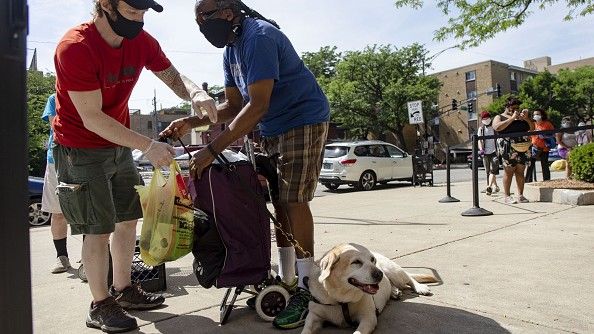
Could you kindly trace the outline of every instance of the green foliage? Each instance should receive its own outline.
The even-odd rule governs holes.
[[[576,179],[588,182],[594,183],[594,142],[586,145],[575,148],[572,150],[569,158],[572,170],[573,175]]]
[[[505,94],[497,99],[486,107],[486,109],[492,117],[502,113],[505,109],[505,105],[507,98],[512,95],[510,94]]]
[[[305,64],[314,75],[324,91],[326,91],[329,84],[336,75],[336,67],[343,55],[339,52],[337,52],[337,46],[325,46],[320,48],[320,50],[316,52],[303,52],[302,59]]]
[[[55,76],[52,74],[45,74],[41,72],[28,71],[27,84],[28,95],[27,99],[28,117],[28,132],[29,136],[28,140],[29,150],[29,171],[30,175],[39,176],[43,176],[46,162],[46,149],[50,126],[41,119],[48,97],[55,92]]]
[[[461,40],[459,47],[463,48],[477,46],[484,41],[492,38],[499,33],[520,26],[532,14],[534,9],[543,10],[561,1],[555,0],[511,0],[507,1],[477,0],[473,1],[465,0],[437,0],[437,7],[449,18],[447,25],[437,30],[434,35],[436,40],[443,41],[450,37]],[[566,4],[568,12],[564,20],[570,20],[578,16],[585,16],[594,12],[594,0],[567,0],[561,2]],[[424,0],[394,0],[397,8],[408,6],[417,9],[423,7]]]
[[[405,146],[402,129],[408,122],[407,101],[423,100],[425,112],[429,111],[431,105],[437,101],[438,92],[441,84],[436,77],[420,75],[424,68],[428,68],[430,64],[424,62],[426,51],[421,45],[414,44],[399,49],[390,45],[380,46],[369,46],[362,51],[350,51],[345,53],[341,61],[336,64],[334,77],[327,86],[327,93],[332,109],[332,120],[342,124],[354,137],[365,137],[369,132],[381,139],[386,132],[393,132],[399,140],[401,145]]]

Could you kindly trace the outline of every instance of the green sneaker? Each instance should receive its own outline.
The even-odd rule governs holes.
[[[313,299],[309,291],[305,289],[297,287],[296,292],[293,296],[290,297],[288,304],[282,312],[275,317],[273,324],[276,328],[283,329],[292,329],[300,327],[304,325],[306,317],[308,313],[308,303]]]

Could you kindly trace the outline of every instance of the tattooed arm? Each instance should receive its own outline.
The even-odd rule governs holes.
[[[197,115],[202,119],[204,110],[212,122],[216,124],[217,118],[217,110],[213,99],[208,94],[189,79],[183,75],[179,73],[175,67],[172,64],[168,69],[153,73],[162,81],[179,97],[186,101],[190,101]]]

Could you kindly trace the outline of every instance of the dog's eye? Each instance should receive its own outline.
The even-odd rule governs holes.
[[[371,262],[375,264],[376,260],[373,256],[371,259]]]
[[[356,260],[351,263],[353,265],[362,265],[362,262],[360,260]]]

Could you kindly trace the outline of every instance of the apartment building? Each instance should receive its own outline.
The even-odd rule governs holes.
[[[478,125],[478,114],[497,97],[497,87],[500,87],[501,94],[517,93],[522,82],[528,78],[537,74],[536,70],[519,67],[492,60],[468,65],[432,74],[438,78],[442,84],[439,96],[439,115],[431,120],[433,133],[436,140],[439,139],[440,146],[444,147],[448,145],[452,146],[460,144],[469,140],[472,133],[476,132]],[[452,110],[452,103],[455,99],[457,104],[457,110]]]

